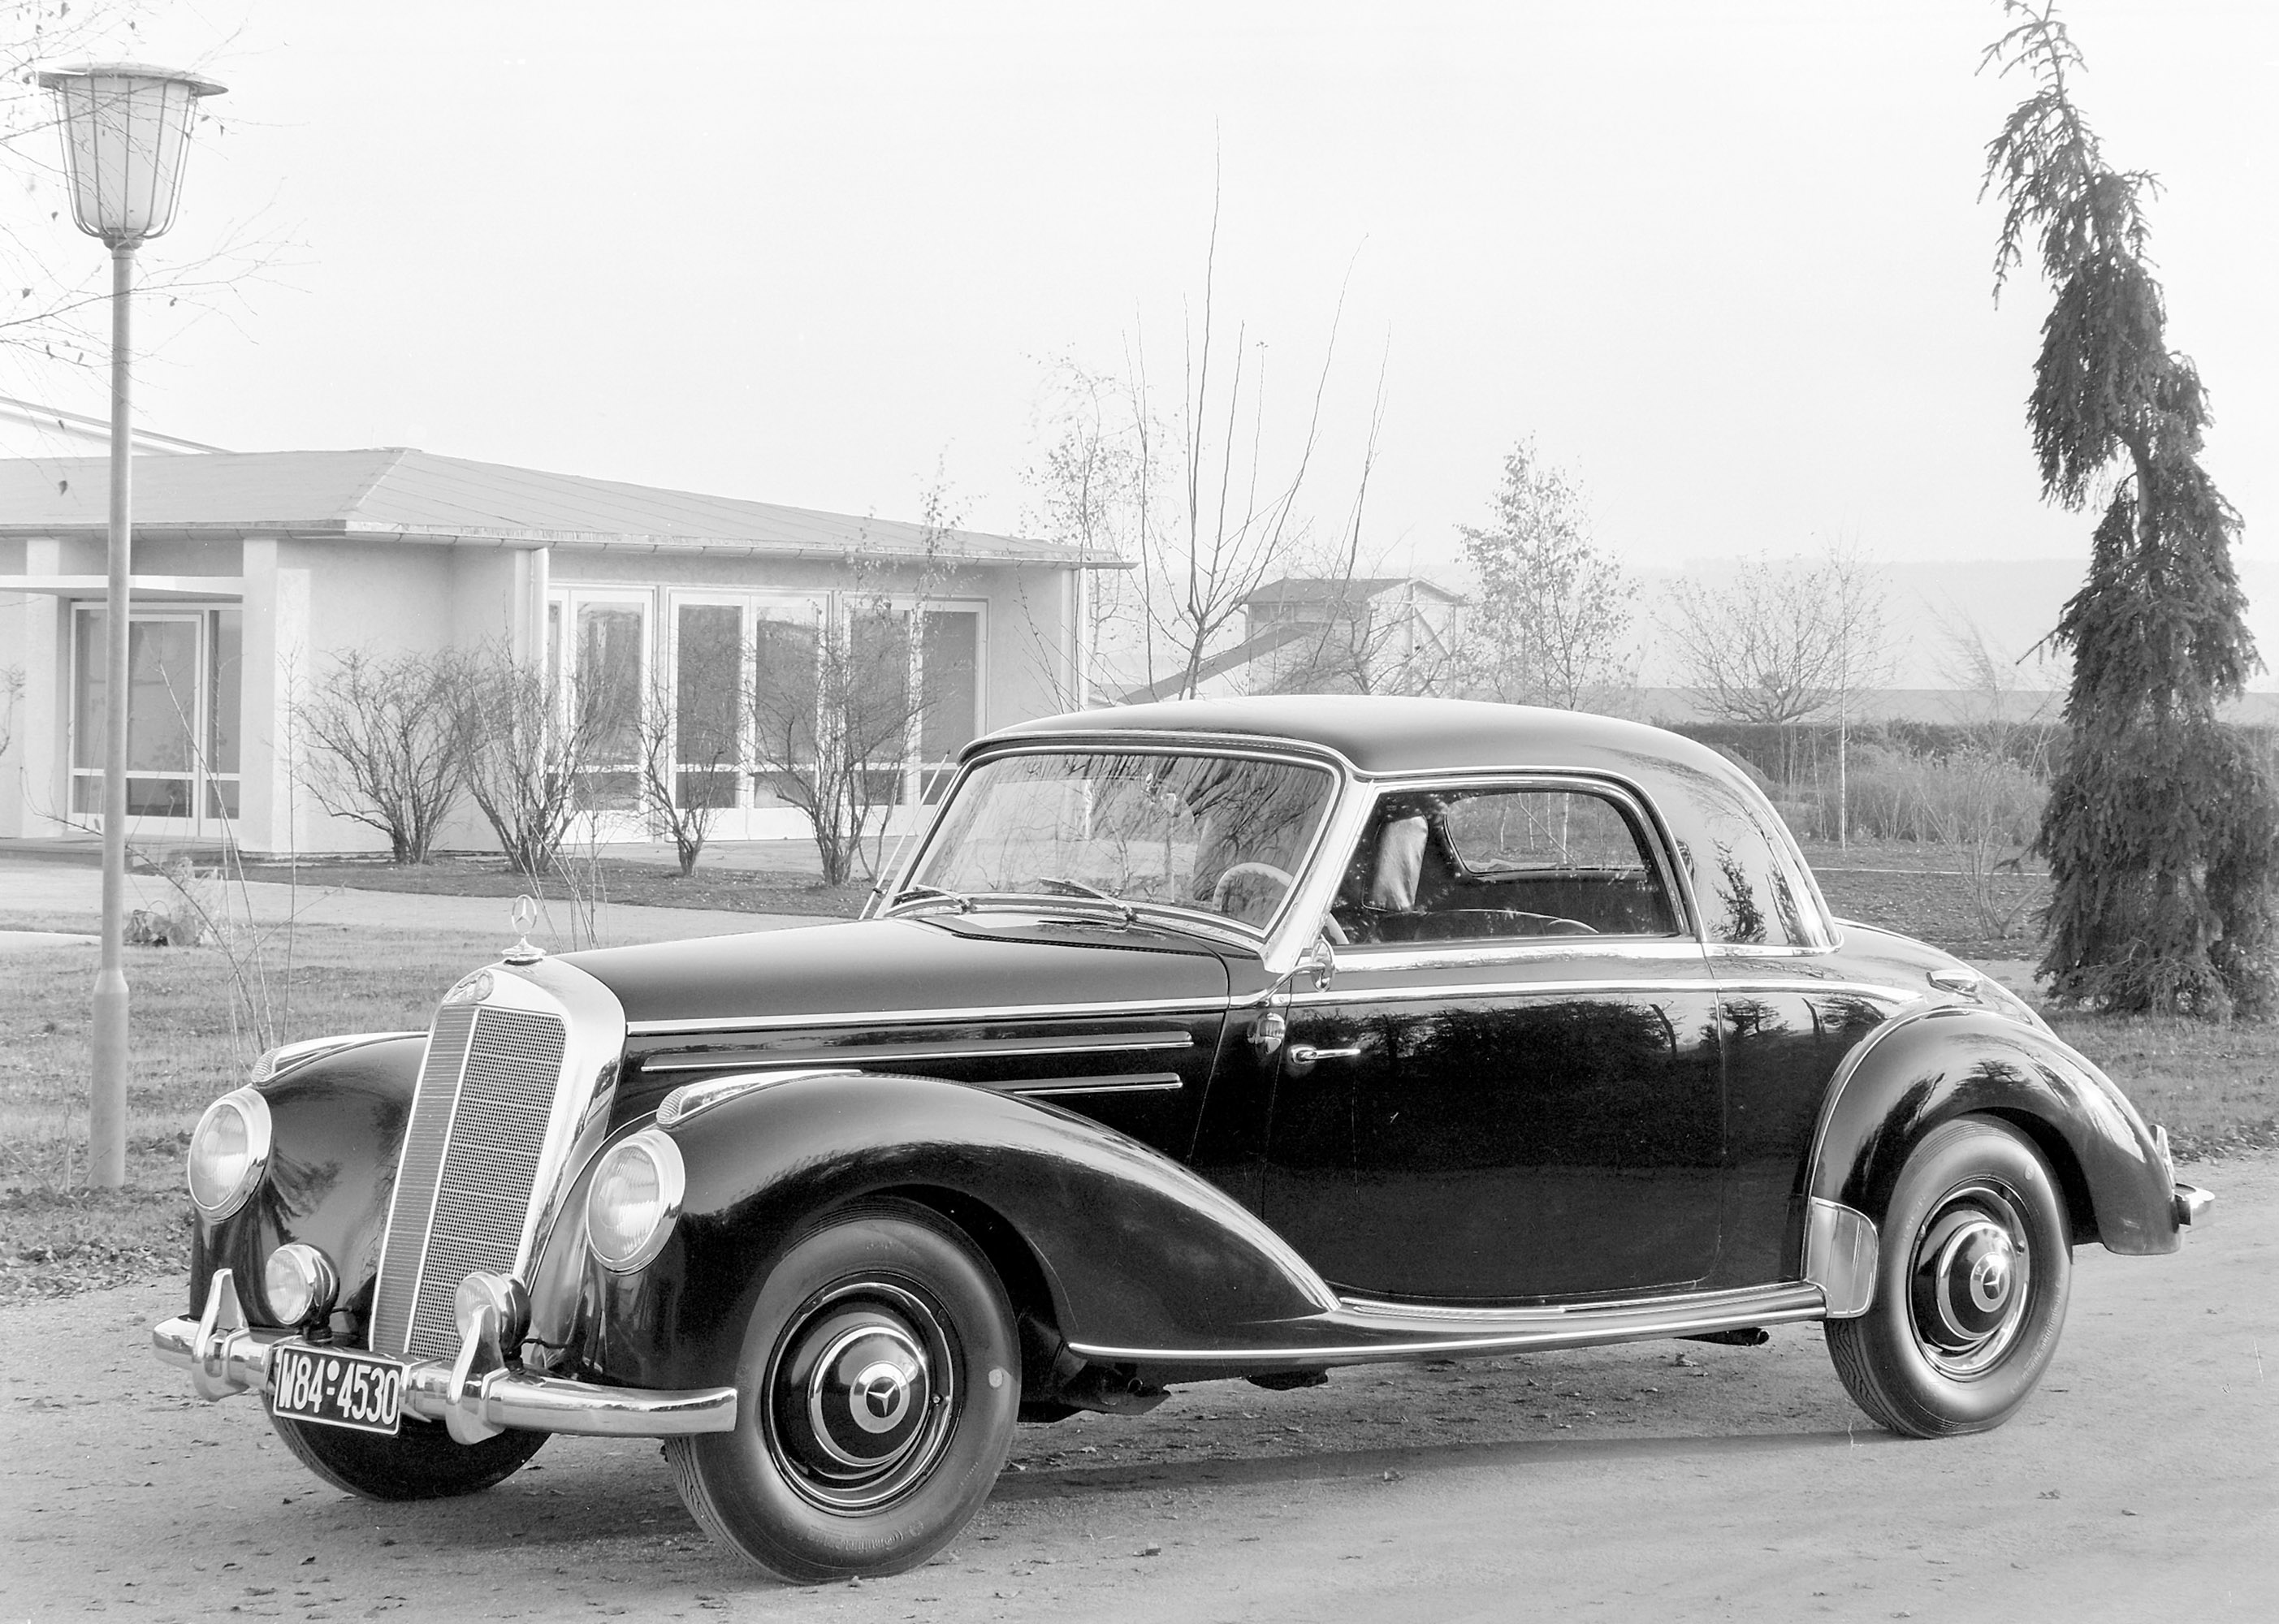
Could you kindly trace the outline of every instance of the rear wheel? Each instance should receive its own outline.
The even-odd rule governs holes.
[[[271,1416],[272,1425],[290,1451],[314,1473],[334,1486],[365,1498],[385,1500],[412,1500],[454,1497],[483,1490],[505,1479],[530,1459],[547,1441],[547,1433],[509,1430],[470,1446],[456,1442],[442,1425],[406,1420],[395,1437]]]
[[[899,1572],[921,1563],[949,1541],[986,1499],[1002,1465],[1020,1406],[1020,1355],[1012,1314],[995,1274],[961,1233],[926,1208],[895,1201],[847,1212],[793,1243],[769,1273],[748,1321],[736,1379],[739,1421],[734,1431],[668,1440],[666,1452],[686,1505],[710,1534],[777,1575],[801,1582]]]
[[[2070,1247],[2061,1197],[2041,1154],[2014,1130],[1989,1118],[1964,1117],[1941,1125],[1924,1137],[1903,1168],[1883,1221],[1875,1299],[1865,1316],[1827,1322],[1827,1343],[1838,1375],[1861,1409],[1893,1431],[1922,1438],[1985,1430],[2006,1421],[2034,1388],[2055,1352],[2069,1293]]]

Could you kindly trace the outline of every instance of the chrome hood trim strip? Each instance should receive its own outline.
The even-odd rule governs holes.
[[[1008,1021],[1052,1018],[1111,1017],[1128,1015],[1179,1013],[1224,1015],[1232,1009],[1265,1003],[1268,994],[1264,992],[1232,1005],[1224,998],[1198,997],[1053,1004],[1025,1004],[789,1014],[725,1018],[713,1017],[633,1022],[626,1030],[634,1037],[710,1034],[740,1031],[885,1024],[948,1024],[997,1020]]]

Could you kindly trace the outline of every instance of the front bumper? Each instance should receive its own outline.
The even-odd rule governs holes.
[[[504,1362],[494,1316],[487,1308],[452,1362],[411,1361],[405,1365],[401,1409],[407,1415],[446,1424],[454,1438],[470,1444],[509,1429],[589,1436],[661,1437],[732,1430],[736,1423],[737,1393],[733,1387],[671,1390],[618,1388],[535,1375]],[[208,1401],[267,1388],[272,1349],[296,1337],[293,1331],[248,1327],[228,1269],[216,1270],[202,1316],[168,1319],[152,1329],[153,1350],[160,1359],[189,1371],[196,1392]]]

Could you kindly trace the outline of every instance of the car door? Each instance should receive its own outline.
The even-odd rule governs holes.
[[[1485,781],[1390,785],[1381,792],[1331,915],[1333,962],[1293,992],[1269,1138],[1264,1214],[1330,1281],[1370,1296],[1505,1301],[1681,1287],[1706,1277],[1715,1261],[1724,1131],[1716,990],[1654,820],[1638,797],[1611,783],[1540,775]]]

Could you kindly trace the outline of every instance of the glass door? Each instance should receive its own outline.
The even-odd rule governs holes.
[[[161,833],[198,835],[220,832],[238,811],[242,614],[239,609],[173,607],[130,613],[128,640],[127,808],[129,817]],[[106,660],[106,609],[98,604],[80,606],[73,617],[73,664],[70,809],[76,822],[101,823],[106,721],[111,697]]]

